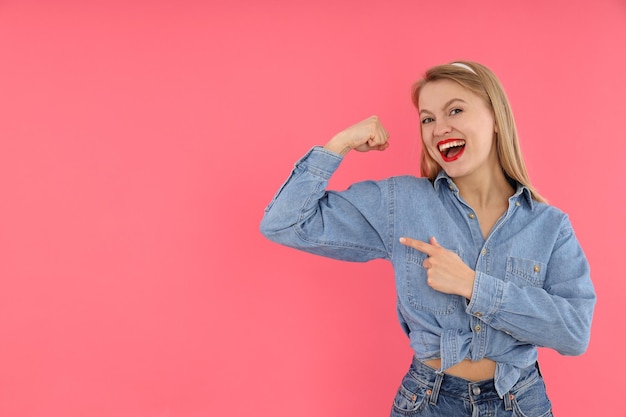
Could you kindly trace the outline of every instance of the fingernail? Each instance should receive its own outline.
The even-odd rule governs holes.
[[[404,243],[406,242],[406,238],[402,237],[399,239],[400,243]]]

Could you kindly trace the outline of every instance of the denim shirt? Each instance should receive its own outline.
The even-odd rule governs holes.
[[[496,362],[495,387],[501,397],[518,381],[520,370],[534,364],[537,359],[537,346],[549,347],[565,355],[579,355],[585,351],[589,342],[591,321],[596,298],[587,261],[566,214],[552,206],[532,200],[529,189],[519,184],[507,208],[485,240],[473,209],[462,199],[454,182],[443,172],[432,182],[425,178],[398,176],[379,181],[358,182],[342,192],[326,191],[328,180],[340,164],[343,157],[316,146],[301,159],[266,209],[261,225],[261,232],[272,241],[314,254],[347,261],[363,262],[379,258],[390,260],[394,269],[399,319],[417,359],[422,360],[441,358],[441,372],[465,359],[476,360],[488,358]],[[426,271],[421,264],[427,255],[399,243],[401,236],[427,241],[434,235],[442,246],[457,253],[476,273],[471,301],[461,296],[438,292],[427,285]]]

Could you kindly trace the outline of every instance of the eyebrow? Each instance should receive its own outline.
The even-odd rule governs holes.
[[[456,101],[460,101],[461,102],[466,103],[466,101],[460,98],[453,98],[446,102],[442,108],[444,109],[448,107],[453,103]],[[430,114],[434,114],[432,112],[426,109],[420,109],[419,114],[421,114],[425,112]]]

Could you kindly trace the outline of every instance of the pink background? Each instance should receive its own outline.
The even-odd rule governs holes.
[[[296,161],[311,145],[324,143],[335,132],[372,114],[378,114],[392,135],[388,152],[349,156],[331,184],[337,189],[362,179],[418,172],[419,140],[417,118],[409,99],[410,84],[430,65],[466,58],[487,64],[500,76],[514,108],[531,177],[541,193],[569,214],[590,261],[599,299],[588,354],[572,358],[541,350],[541,362],[557,416],[623,416],[624,347],[617,340],[623,336],[625,203],[624,154],[626,4],[623,0],[565,1],[324,1],[301,3],[290,1],[0,1],[0,416],[79,416],[385,416],[412,353],[396,319],[392,271],[387,263],[348,264],[291,251],[263,239],[257,229],[263,210]]]

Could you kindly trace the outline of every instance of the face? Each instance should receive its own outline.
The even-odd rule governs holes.
[[[495,122],[492,111],[487,103],[479,96],[451,80],[438,80],[425,84],[420,91],[418,104],[420,117],[422,138],[429,154],[445,171],[452,178],[487,175],[492,172],[494,167],[499,166],[495,141]]]

